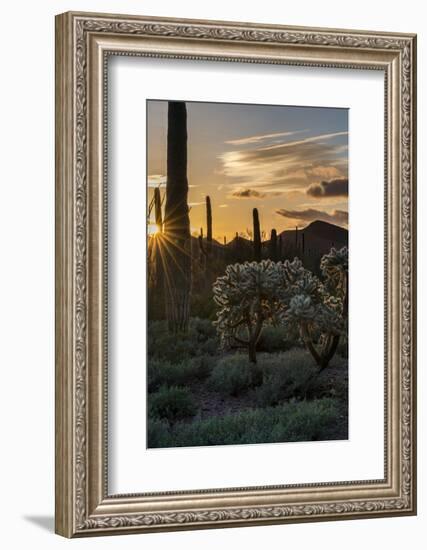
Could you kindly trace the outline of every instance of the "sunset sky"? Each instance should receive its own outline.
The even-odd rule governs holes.
[[[323,220],[346,228],[348,221],[348,109],[343,109],[187,102],[188,161],[189,200],[191,231],[197,234],[201,226],[206,230],[205,196],[211,196],[213,219],[213,237],[222,242],[224,235],[229,241],[236,234],[252,228],[252,208],[258,207],[261,227],[268,235],[273,227],[279,232],[289,228],[304,227],[313,220]],[[161,184],[160,190],[165,190],[166,174],[167,120],[167,101],[151,101],[147,101],[148,183],[150,200],[154,188]]]

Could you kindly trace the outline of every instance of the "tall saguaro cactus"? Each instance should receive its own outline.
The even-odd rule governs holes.
[[[278,248],[277,237],[277,233],[276,229],[272,229],[271,233],[270,244],[269,256],[272,261],[277,262],[278,260]]]
[[[154,194],[155,216],[155,221],[157,228],[157,233],[162,233],[163,229],[162,211],[161,200],[160,189],[155,187]]]
[[[162,236],[163,230],[162,207],[160,188],[155,188],[154,193],[154,199],[155,221],[157,229],[155,236],[154,234],[155,268],[155,283],[156,301],[159,305],[160,309],[164,310],[164,294],[163,289],[164,285],[163,268],[163,257],[162,259],[163,245]]]
[[[169,331],[175,333],[187,330],[190,312],[191,274],[191,240],[188,201],[187,158],[187,114],[185,102],[170,101],[168,105],[167,160],[167,179],[164,223],[165,245],[165,290],[166,312]]]
[[[212,252],[212,216],[211,201],[209,196],[206,196],[206,208],[207,230],[207,243],[206,249],[207,255],[210,256]]]
[[[298,252],[298,226],[296,226],[295,229],[295,254],[299,253]]]
[[[261,260],[261,234],[260,229],[259,216],[257,208],[253,208],[253,234],[254,242],[253,240],[254,250],[254,257],[255,261],[260,262]]]

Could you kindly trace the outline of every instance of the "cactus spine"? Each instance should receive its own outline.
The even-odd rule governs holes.
[[[187,117],[186,106],[184,102],[168,102],[167,162],[167,175],[164,229],[166,239],[165,246],[165,283],[166,313],[169,331],[175,333],[187,330],[190,312],[191,274],[191,240],[188,201],[187,160]]]
[[[260,229],[259,216],[257,208],[253,208],[253,233],[254,243],[253,241],[254,249],[254,257],[255,261],[260,262],[261,260],[261,234]]]

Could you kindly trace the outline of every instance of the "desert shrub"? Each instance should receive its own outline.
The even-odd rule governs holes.
[[[348,339],[343,334],[340,339],[340,343],[338,344],[337,351],[337,355],[341,356],[343,358],[347,359],[348,357]]]
[[[170,434],[169,423],[165,420],[157,419],[159,418],[150,417],[147,424],[147,443],[149,448],[159,448],[170,447],[170,441],[171,439]]]
[[[148,358],[147,377],[148,392],[153,392],[163,385],[168,386],[184,386],[192,382],[203,380],[208,377],[215,363],[215,358],[208,356],[200,356],[187,359],[178,364],[160,359],[152,358]]]
[[[183,388],[162,386],[159,391],[148,395],[148,408],[149,416],[167,420],[173,422],[196,415],[197,408],[192,395],[188,389]]]
[[[191,312],[198,317],[202,318],[214,320],[216,311],[215,304],[213,301],[210,287],[208,291],[193,292],[191,299]]]
[[[230,395],[235,396],[247,390],[251,387],[262,381],[262,375],[258,365],[251,363],[247,355],[238,354],[228,355],[219,360],[212,372],[208,381],[209,387],[214,390],[223,395]]]
[[[278,407],[261,409],[254,409],[219,417],[215,417],[202,420],[197,419],[189,423],[180,422],[171,427],[159,422],[149,423],[148,436],[148,447],[167,447],[244,444],[300,441],[317,441],[329,439],[347,438],[347,425],[342,425],[339,433],[334,430],[340,420],[336,400],[326,398],[320,400],[310,401],[292,402]]]
[[[319,373],[311,382],[308,387],[307,398],[333,397],[339,399],[342,404],[347,406],[348,400],[348,363],[347,359],[343,358],[338,355],[336,355],[331,362],[330,367]]]
[[[283,329],[283,327],[266,326],[261,334],[257,344],[257,351],[273,353],[288,350],[295,345],[296,339],[291,338]]]
[[[291,350],[277,354],[264,354],[259,356],[259,365],[262,370],[263,376],[263,383],[255,391],[255,400],[261,406],[271,406],[276,405],[292,397],[304,397],[310,382],[313,378],[316,372],[315,366],[310,354],[303,349],[294,348]]]
[[[148,323],[147,339],[149,356],[174,363],[180,363],[189,358],[207,354],[214,355],[218,352],[219,346],[219,342],[215,328],[208,319],[191,318],[189,328],[187,333],[177,335],[168,333],[166,321],[152,321]]]

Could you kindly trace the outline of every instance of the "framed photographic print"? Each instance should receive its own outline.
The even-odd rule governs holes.
[[[416,514],[415,350],[415,189],[416,39],[415,35],[65,12],[56,19],[56,532],[67,537]]]

